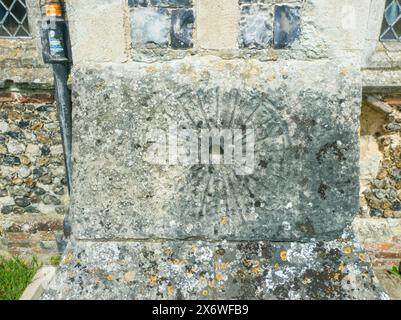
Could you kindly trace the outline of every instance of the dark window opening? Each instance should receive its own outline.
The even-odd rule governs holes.
[[[0,37],[12,38],[17,37],[28,37],[30,36],[28,20],[27,11],[26,0],[0,0]]]
[[[386,0],[386,4],[384,14],[380,39],[382,41],[401,41],[401,0]]]

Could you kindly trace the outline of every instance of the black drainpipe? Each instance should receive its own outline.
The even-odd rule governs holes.
[[[63,146],[67,183],[69,194],[71,194],[72,186],[72,107],[70,90],[67,85],[72,63],[70,42],[68,28],[65,17],[65,5],[63,0],[45,0],[42,10],[43,15],[41,33],[43,56],[44,62],[48,64],[52,64],[53,70],[55,89],[55,94]],[[67,212],[64,222],[64,233],[66,237],[70,237],[71,229]]]

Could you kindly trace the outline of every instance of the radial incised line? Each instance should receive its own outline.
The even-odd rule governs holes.
[[[266,195],[279,196],[280,191],[276,184],[269,185],[269,178],[282,178],[280,170],[284,169],[285,151],[288,145],[287,128],[266,96],[243,95],[240,91],[234,89],[226,93],[217,88],[205,91],[188,91],[180,95],[165,113],[169,120],[176,122],[184,119],[183,126],[189,124],[189,129],[197,130],[214,128],[222,130],[242,129],[241,137],[234,136],[234,143],[243,140],[240,145],[253,148],[255,162],[257,167],[256,172],[253,164],[244,161],[227,164],[223,163],[215,166],[200,164],[198,159],[198,164],[190,164],[190,169],[186,170],[176,177],[177,184],[181,184],[180,188],[188,189],[188,196],[180,199],[186,203],[176,203],[181,207],[188,208],[192,215],[201,219],[220,210],[228,215],[235,215],[242,223],[246,222],[246,210],[255,205],[256,202],[266,201]],[[180,147],[189,142],[181,137],[177,139]],[[247,145],[250,134],[255,134],[255,138],[251,145]],[[277,144],[272,145],[265,143],[270,139]],[[248,175],[239,175],[248,172],[253,172]],[[198,147],[201,140],[198,136]],[[237,124],[241,128],[233,128]],[[239,168],[247,171],[239,172]],[[267,165],[261,164],[263,160]]]

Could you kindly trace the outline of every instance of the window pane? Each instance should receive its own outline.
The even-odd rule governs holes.
[[[30,36],[29,31],[29,26],[27,17],[26,4],[25,0],[0,0],[0,37],[26,37]]]

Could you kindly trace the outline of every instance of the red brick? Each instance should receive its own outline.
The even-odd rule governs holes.
[[[34,104],[39,103],[53,103],[54,101],[54,95],[50,93],[42,92],[44,93],[30,93],[32,94],[17,92],[0,92],[0,102],[13,102],[25,104],[26,103],[30,103]]]
[[[42,93],[42,94],[20,95],[19,96],[17,101],[21,103],[34,103],[32,104],[39,103],[50,103],[54,102],[54,96],[51,94],[46,93]]]
[[[0,92],[0,102],[11,102],[15,101],[11,93],[9,92]]]
[[[35,242],[28,240],[22,240],[18,241],[9,241],[5,242],[7,243],[8,248],[12,249],[23,248],[33,248],[33,247],[35,244]]]
[[[8,240],[14,241],[25,240],[30,240],[30,238],[31,238],[29,234],[20,232],[10,232],[5,234],[5,239]]]
[[[398,266],[400,262],[400,260],[396,259],[374,259],[372,263],[373,267],[380,268],[390,268],[394,266]]]
[[[387,251],[393,248],[396,244],[394,243],[379,243],[365,242],[364,245],[365,249],[369,251],[374,252],[379,251],[379,252],[383,251]]]
[[[376,252],[374,253],[375,257],[379,258],[390,259],[400,259],[401,261],[401,252],[399,251],[397,252]]]

